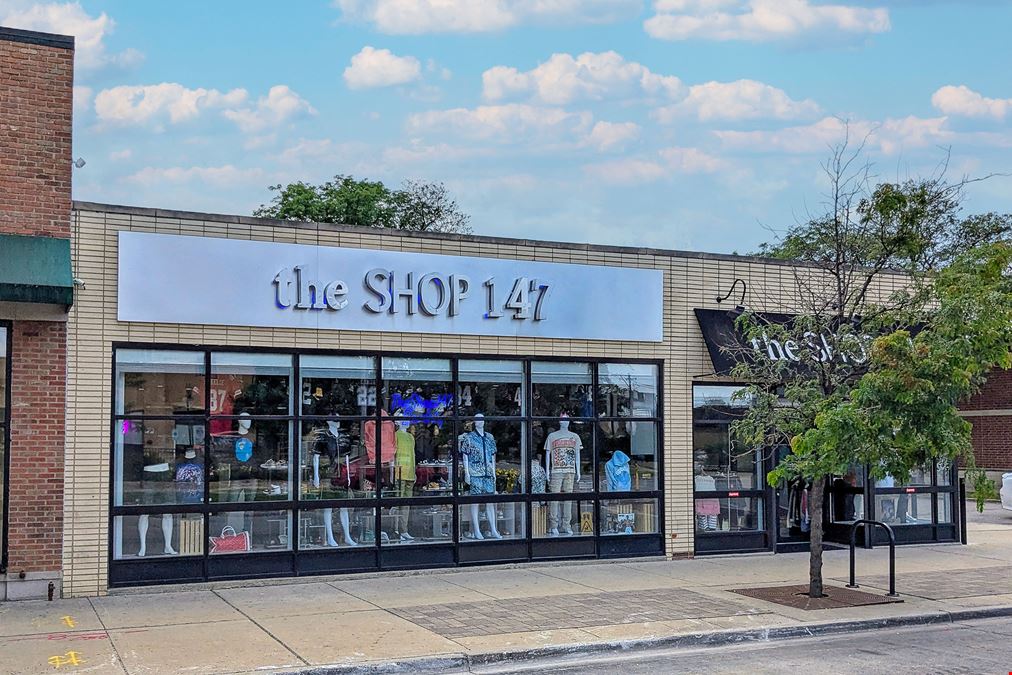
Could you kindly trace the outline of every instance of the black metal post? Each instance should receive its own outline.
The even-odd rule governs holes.
[[[967,544],[966,494],[965,478],[960,478],[959,483],[958,502],[960,530],[960,540],[963,545]]]
[[[889,540],[889,575],[890,583],[888,596],[893,597],[897,596],[895,588],[895,535],[893,530],[888,524],[878,521],[862,519],[854,522],[851,527],[850,540],[850,579],[847,587],[856,588],[860,587],[856,583],[856,540],[857,528],[862,525],[871,526],[881,526],[886,530]],[[866,541],[870,533],[873,537],[873,527],[866,527]]]

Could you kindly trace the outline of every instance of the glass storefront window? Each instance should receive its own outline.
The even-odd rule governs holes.
[[[459,506],[460,528],[460,539],[462,543],[473,542],[481,540],[519,539],[526,538],[525,517],[525,507],[524,503],[501,502],[499,503],[463,504]]]
[[[301,499],[305,500],[358,498],[363,496],[363,481],[375,481],[375,466],[369,461],[362,442],[362,423],[358,421],[337,420],[317,421],[301,421],[301,458],[298,476]]]
[[[464,487],[463,493],[472,495],[524,493],[525,489],[525,462],[527,441],[524,422],[475,418],[462,422],[462,432],[457,440],[457,447],[460,454],[460,470]]]
[[[382,367],[384,411],[391,415],[418,418],[441,425],[444,418],[454,414],[454,399],[452,389],[452,375],[450,361],[446,359],[434,359],[399,357],[383,357]]]
[[[592,378],[590,365],[585,363],[541,362],[533,362],[531,368],[533,415],[541,417],[559,417],[563,414],[573,417],[593,418],[594,414],[592,394]]]
[[[658,503],[656,499],[635,499],[633,500],[601,500],[600,512],[601,535],[611,535],[652,534],[658,532]]]
[[[657,411],[658,367],[652,364],[616,364],[606,363],[600,365],[598,371],[598,414],[609,417],[656,417]]]
[[[210,415],[290,415],[292,409],[290,397],[292,370],[292,357],[288,355],[249,353],[211,353],[211,380],[209,396]],[[210,431],[212,435],[232,430],[233,421],[226,418],[212,419]]]
[[[952,461],[943,459],[936,462],[937,486],[951,486]]]
[[[547,481],[547,492],[555,494],[573,492],[590,492],[594,490],[593,475],[593,425],[591,421],[572,421],[567,418],[561,418],[557,421],[546,421],[540,420],[532,422],[532,434],[533,446],[540,456],[539,463],[544,467]]]
[[[292,544],[290,536],[292,515],[290,511],[243,511],[211,513],[209,517],[208,533],[210,549],[210,555],[220,555],[291,550]]]
[[[116,516],[113,523],[113,556],[115,560],[146,558],[157,558],[191,556],[202,556],[204,552],[204,519],[202,514],[156,514],[150,515]]]
[[[428,420],[397,417],[393,419],[393,442],[395,449],[391,460],[385,460],[378,481],[382,488],[382,497],[403,498],[419,496],[448,496],[452,494],[453,476],[453,466],[450,446],[453,424],[448,422],[441,427]]]
[[[426,503],[417,505],[400,505],[381,508],[381,546],[398,544],[402,545],[443,544],[452,542],[452,506],[448,504],[435,504]]]
[[[361,545],[372,545],[375,541],[375,510],[371,508],[353,508],[342,507],[300,511],[299,525],[299,548],[304,550],[319,549],[346,549]]]
[[[203,352],[122,349],[116,351],[117,390],[116,404],[116,414],[161,416],[176,415],[203,415],[205,403],[204,380],[205,361]]]
[[[725,490],[762,489],[759,458],[755,450],[744,448],[733,439],[728,425],[712,424],[695,424],[693,432],[694,450],[693,454],[694,476],[712,479],[714,485],[709,487],[709,481],[697,481],[696,490]]]
[[[301,387],[302,414],[312,416],[370,416],[374,414],[376,403],[376,378],[375,359],[365,356],[333,356],[301,355],[299,359]]]
[[[694,505],[695,513],[695,528],[697,533],[762,531],[765,527],[763,513],[763,499],[756,497],[732,497],[726,498],[707,497],[695,499]]]
[[[4,551],[6,533],[2,526],[7,507],[8,494],[6,488],[5,472],[7,448],[6,441],[6,427],[8,423],[7,414],[7,367],[8,357],[7,353],[8,333],[6,327],[0,326],[0,551]]]
[[[931,493],[919,493],[879,494],[875,495],[875,518],[893,526],[916,525],[932,524],[932,503],[933,497]]]
[[[205,426],[202,419],[157,420],[121,419],[115,422],[114,451],[114,506],[178,504],[198,504],[204,501]]]
[[[590,500],[576,500],[574,501],[558,501],[536,502],[532,504],[531,529],[533,538],[579,537],[594,536],[594,502]]]
[[[658,480],[657,447],[657,425],[652,422],[630,421],[601,421],[597,426],[598,469],[600,480],[599,490],[610,492],[639,491],[657,490]]]
[[[242,417],[229,421],[235,428],[211,436],[209,441],[210,475],[210,498],[212,502],[283,501],[291,499],[292,474],[290,440],[292,422]]]
[[[953,518],[952,508],[953,504],[953,493],[939,493],[937,496],[937,505],[938,523],[953,523]]]
[[[469,416],[480,413],[489,416],[509,417],[523,415],[525,411],[523,363],[519,361],[479,360],[461,360],[458,365],[458,392],[459,414]]]

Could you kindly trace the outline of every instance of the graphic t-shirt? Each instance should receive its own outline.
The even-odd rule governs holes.
[[[193,461],[189,461],[177,466],[175,477],[177,484],[180,502],[185,503],[198,503],[202,501],[203,497],[203,481],[204,473],[202,465]]]
[[[579,436],[573,432],[559,429],[553,432],[546,438],[544,449],[547,451],[550,465],[552,472],[569,473],[576,473],[577,452],[582,449],[582,442]]]
[[[242,379],[233,375],[220,375],[211,377],[210,406],[210,415],[232,415],[234,411],[234,403],[236,396],[240,395],[245,384]],[[229,419],[212,419],[210,423],[210,433],[215,434],[227,433],[232,430],[233,421]]]

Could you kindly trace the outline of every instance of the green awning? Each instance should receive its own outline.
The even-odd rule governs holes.
[[[73,281],[71,263],[70,243],[69,239],[14,235],[0,235],[0,301],[55,304],[69,306],[73,304]]]

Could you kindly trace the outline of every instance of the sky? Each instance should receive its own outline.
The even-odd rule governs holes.
[[[827,184],[820,166],[845,135],[864,146],[877,180],[893,181],[932,175],[947,161],[949,179],[997,174],[967,189],[966,212],[1012,211],[1012,3],[999,0],[342,0],[219,0],[39,2],[0,0],[0,25],[76,35],[74,154],[88,162],[74,176],[75,200],[246,215],[272,198],[268,186],[348,174],[397,186],[405,180],[442,181],[466,213],[476,234],[719,252],[747,252],[823,208]]]

